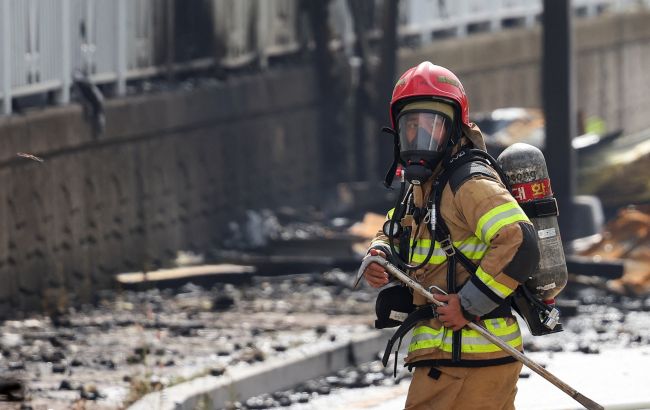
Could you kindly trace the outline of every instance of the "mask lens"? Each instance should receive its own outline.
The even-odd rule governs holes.
[[[448,135],[450,122],[447,117],[439,113],[433,112],[406,112],[399,117],[398,124],[398,131],[400,139],[401,151],[429,151],[438,152],[444,149],[445,142]]]

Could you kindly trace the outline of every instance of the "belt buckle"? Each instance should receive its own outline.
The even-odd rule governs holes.
[[[448,235],[448,237],[440,242],[441,248],[445,253],[448,257],[453,256],[456,252],[453,246],[453,244],[450,237]]]

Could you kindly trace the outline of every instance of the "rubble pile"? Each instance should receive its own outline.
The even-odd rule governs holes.
[[[242,250],[250,250],[263,248],[273,241],[279,241],[302,240],[316,238],[325,238],[340,230],[337,224],[348,223],[340,218],[334,221],[325,220],[322,214],[313,210],[305,210],[299,211],[289,208],[274,212],[266,208],[259,211],[247,210],[244,217],[239,220],[230,222],[228,226],[229,233],[224,240],[224,246],[229,249]]]
[[[85,408],[117,409],[149,392],[206,374],[219,375],[232,365],[244,362],[251,364],[318,340],[336,340],[338,335],[365,331],[371,325],[374,306],[374,294],[368,289],[352,290],[350,276],[338,270],[321,274],[308,274],[268,278],[253,278],[249,285],[235,287],[230,284],[219,284],[210,289],[204,289],[189,283],[177,291],[153,289],[139,292],[104,292],[99,306],[70,312],[57,318],[37,317],[25,320],[6,321],[0,325],[0,407],[13,409],[28,408],[68,409],[83,404]]]
[[[624,273],[622,277],[610,282],[610,287],[620,293],[634,295],[645,295],[650,294],[650,205],[622,209],[615,218],[607,224],[600,239],[581,254],[590,257],[596,262],[603,261],[624,260]]]
[[[648,170],[650,162],[650,129],[634,134],[622,136],[613,140],[597,146],[581,159],[579,154],[578,183],[581,193],[597,195],[606,207],[618,207],[650,201],[650,186],[648,182]]]

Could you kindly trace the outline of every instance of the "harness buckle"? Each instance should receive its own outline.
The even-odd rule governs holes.
[[[436,308],[438,307],[434,304],[429,305],[431,306],[432,314],[432,318],[434,318],[434,319],[439,317],[439,313],[438,315]]]
[[[449,257],[453,256],[456,252],[450,237],[449,235],[448,237],[440,242],[441,248],[445,253],[445,254]]]

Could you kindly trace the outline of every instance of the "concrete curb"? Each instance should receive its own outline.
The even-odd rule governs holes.
[[[150,393],[129,407],[130,410],[187,410],[199,408],[223,408],[228,401],[243,400],[261,394],[290,388],[302,382],[335,372],[345,367],[377,359],[377,353],[383,350],[392,331],[388,330],[382,331],[370,330],[363,335],[351,335],[348,339],[333,342],[322,341],[295,349],[255,365],[240,365],[229,368],[223,376],[206,376],[173,386],[160,392]]]

